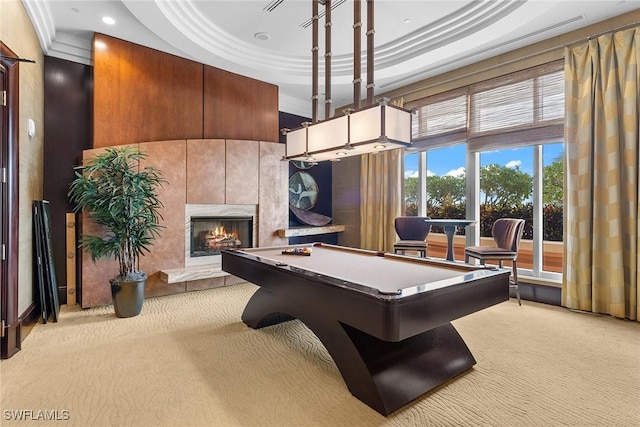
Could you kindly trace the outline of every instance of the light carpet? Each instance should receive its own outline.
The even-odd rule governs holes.
[[[640,323],[575,312],[561,308],[524,301],[520,307],[514,299],[453,322],[478,362],[474,368],[388,416],[382,416],[350,394],[328,353],[314,335],[298,320],[259,330],[250,329],[241,320],[241,312],[256,286],[246,283],[238,285],[146,300],[141,315],[127,319],[116,319],[111,306],[83,310],[64,306],[58,323],[37,324],[25,340],[21,352],[0,364],[2,426],[273,426],[640,426]]]

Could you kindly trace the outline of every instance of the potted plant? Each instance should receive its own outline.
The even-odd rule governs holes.
[[[90,252],[93,261],[102,258],[115,258],[119,264],[119,274],[110,280],[115,312],[117,317],[132,317],[140,314],[144,297],[144,288],[147,277],[145,273],[137,269],[139,257],[148,252],[150,246],[163,227],[159,224],[161,203],[156,192],[166,181],[158,169],[151,167],[139,168],[139,161],[148,156],[137,148],[130,146],[106,148],[105,152],[88,159],[83,166],[75,168],[75,178],[70,185],[69,194],[71,202],[75,204],[74,211],[86,211],[95,223],[105,228],[105,235],[81,235],[80,247]]]

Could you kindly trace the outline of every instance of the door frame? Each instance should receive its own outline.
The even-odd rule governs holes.
[[[0,40],[0,63],[6,84],[6,107],[0,107],[2,124],[1,139],[0,168],[6,168],[6,179],[0,179],[0,185],[2,185],[1,197],[0,244],[4,244],[4,256],[0,255],[0,319],[3,323],[0,341],[0,358],[5,359],[10,357],[19,351],[21,347],[21,323],[18,312],[18,265],[19,243],[19,175],[18,170],[19,160],[18,156],[19,138],[19,65],[18,56]]]

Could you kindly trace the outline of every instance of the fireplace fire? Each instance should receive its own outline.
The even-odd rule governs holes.
[[[191,217],[191,246],[190,255],[193,257],[219,255],[222,249],[229,248],[248,248],[252,247],[252,243],[253,217]]]

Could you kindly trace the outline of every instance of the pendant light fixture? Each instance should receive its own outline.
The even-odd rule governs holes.
[[[354,96],[353,109],[344,110],[344,115],[324,119],[322,122],[317,119],[318,83],[318,3],[325,5],[325,117],[329,117],[331,108],[331,0],[312,0],[312,23],[313,27],[312,54],[312,122],[304,122],[301,128],[286,131],[286,151],[284,159],[311,162],[330,160],[399,148],[411,147],[411,112],[389,104],[389,99],[385,98],[373,103],[373,72],[374,0],[367,0],[367,106],[360,108],[360,33],[361,25],[360,0],[354,0]]]

